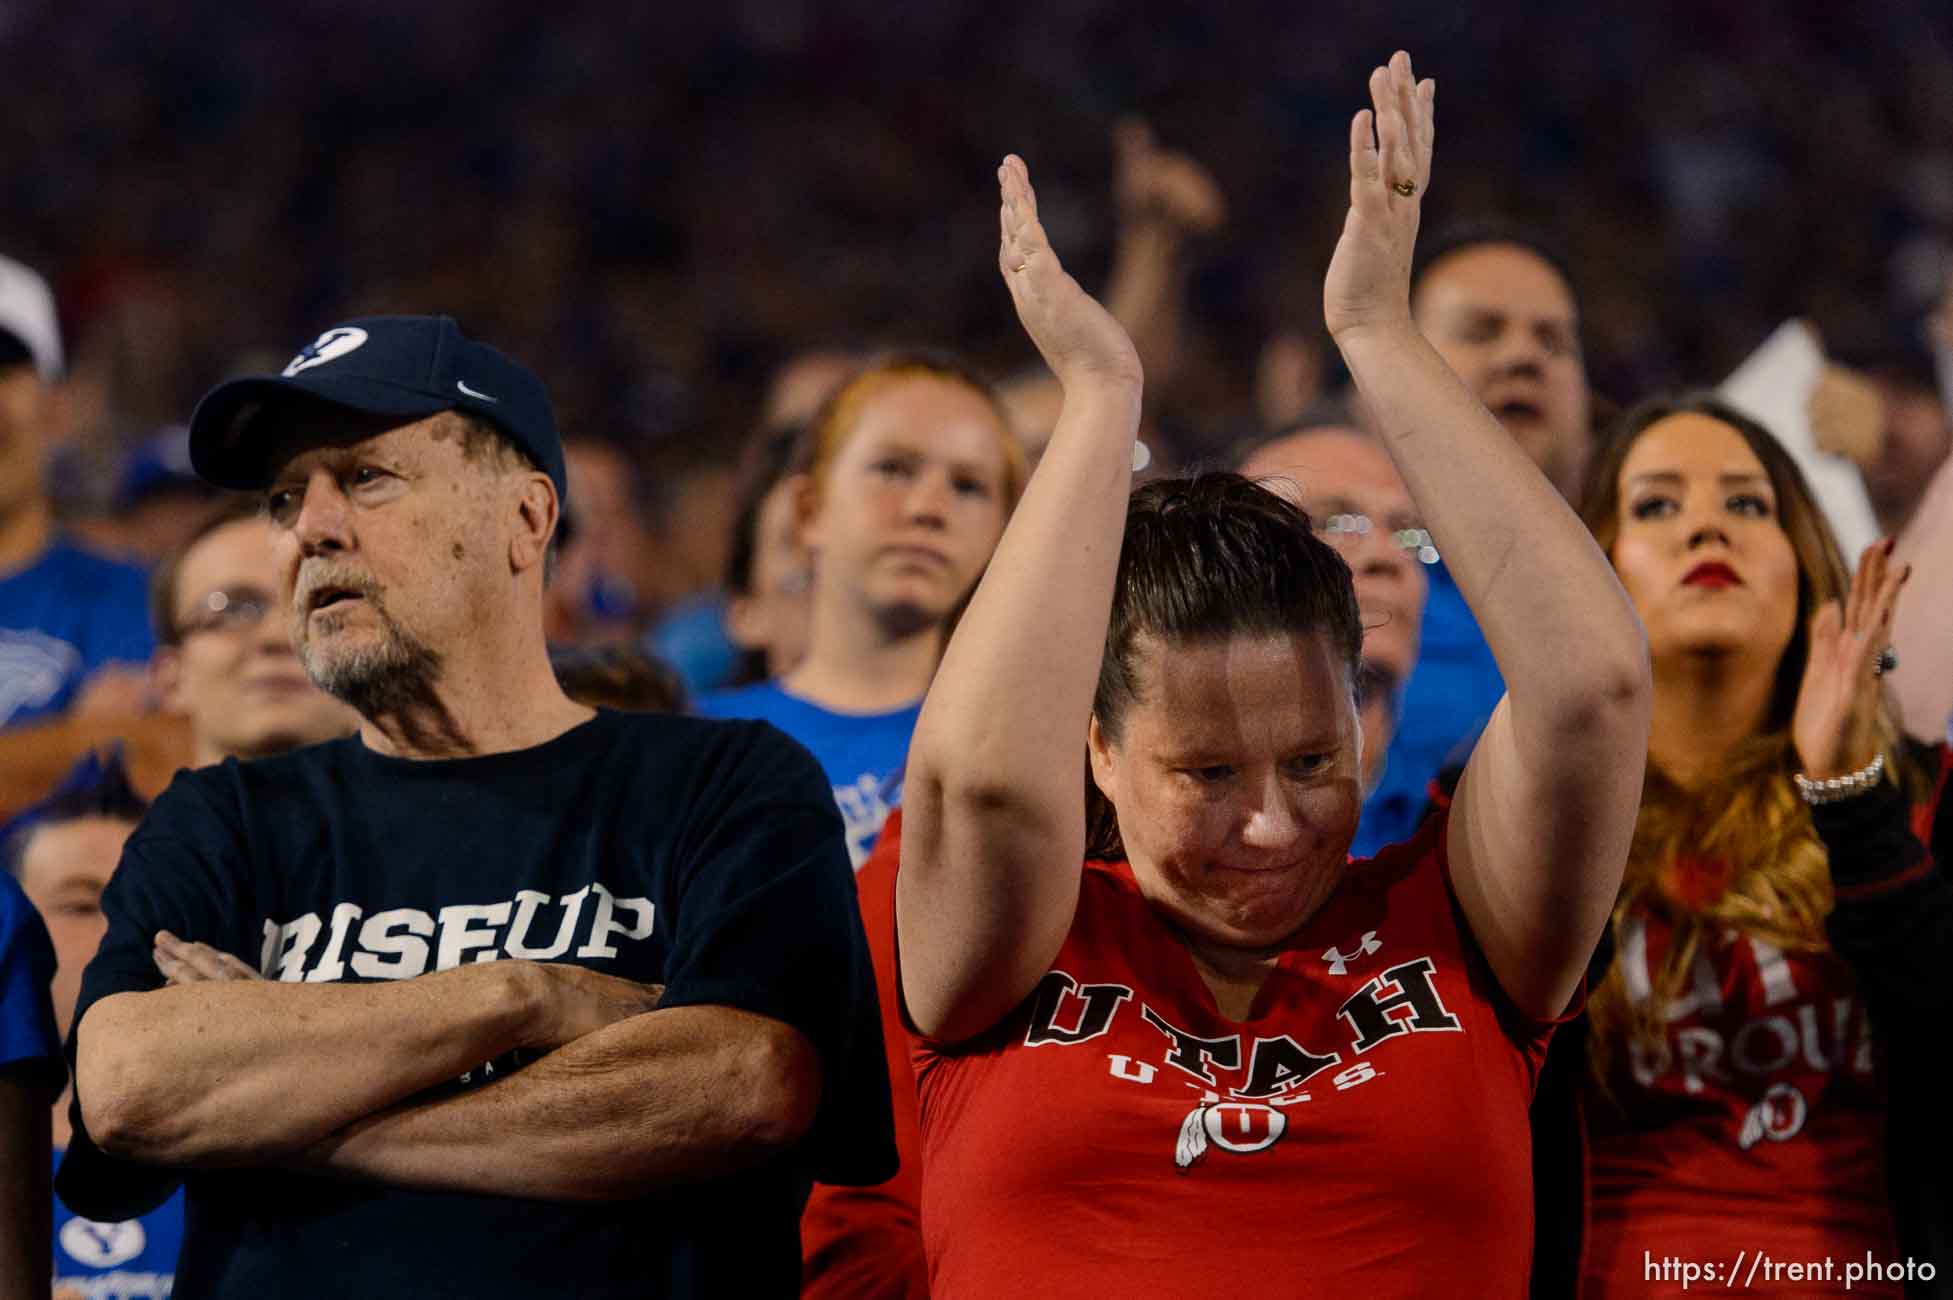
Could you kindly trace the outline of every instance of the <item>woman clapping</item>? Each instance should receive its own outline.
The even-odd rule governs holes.
[[[1374,860],[1350,864],[1361,760],[1353,692],[1361,634],[1347,568],[1286,502],[1232,475],[1158,482],[1128,500],[1141,371],[1125,333],[1063,272],[1046,240],[1023,163],[1004,162],[1001,267],[1023,324],[1065,389],[1057,430],[930,688],[910,753],[896,913],[905,1007],[915,1029],[925,1145],[924,1232],[936,1297],[1100,1294],[1523,1295],[1531,1241],[1526,1105],[1552,1023],[1579,1004],[1584,965],[1614,900],[1639,798],[1650,692],[1645,646],[1629,602],[1582,525],[1413,327],[1407,277],[1431,155],[1433,91],[1401,53],[1369,79],[1373,106],[1351,122],[1351,209],[1325,284],[1325,317],[1390,451],[1492,644],[1510,691],[1478,745],[1449,814]],[[1088,839],[1084,755],[1103,808]]]

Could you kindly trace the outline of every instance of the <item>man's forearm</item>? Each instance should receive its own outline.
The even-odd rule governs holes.
[[[305,1167],[398,1186],[567,1201],[617,1200],[743,1168],[800,1139],[811,1124],[822,1086],[818,1055],[804,1035],[776,1020],[722,1007],[696,1006],[653,1011],[590,1034],[489,1085],[419,1103],[408,1103],[357,1121],[297,1157]]]
[[[77,1031],[77,1094],[88,1133],[111,1153],[165,1165],[251,1164],[302,1149],[349,1124],[522,1045],[533,1010],[517,963],[482,963],[409,980],[369,984],[295,984],[260,981],[203,983],[111,995],[88,1009]]]

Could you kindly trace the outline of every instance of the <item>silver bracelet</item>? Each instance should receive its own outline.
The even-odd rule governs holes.
[[[1817,806],[1833,803],[1866,793],[1877,785],[1884,771],[1884,756],[1881,752],[1864,768],[1840,777],[1814,780],[1800,773],[1792,775],[1800,796],[1808,805]]]

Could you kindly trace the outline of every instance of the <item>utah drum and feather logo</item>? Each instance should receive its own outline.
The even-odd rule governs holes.
[[[1183,1173],[1204,1157],[1211,1144],[1236,1154],[1249,1154],[1266,1150],[1280,1140],[1287,1128],[1287,1117],[1273,1106],[1251,1103],[1225,1102],[1199,1105],[1183,1120],[1175,1151],[1175,1167]]]

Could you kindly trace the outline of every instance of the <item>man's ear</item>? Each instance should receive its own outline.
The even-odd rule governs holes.
[[[181,696],[181,647],[160,644],[155,650],[149,665],[149,686],[163,712],[186,715],[190,711]]]
[[[510,563],[512,572],[518,573],[543,564],[550,541],[559,525],[560,506],[553,482],[545,473],[530,472],[522,475],[515,511],[516,525],[510,544]]]

